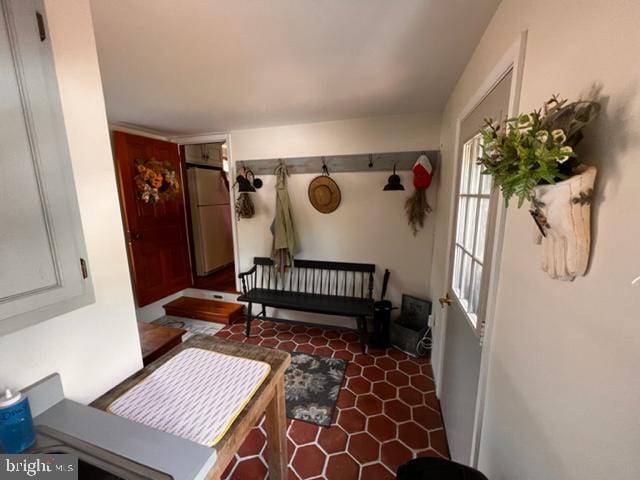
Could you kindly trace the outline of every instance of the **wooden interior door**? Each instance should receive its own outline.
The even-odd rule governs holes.
[[[122,211],[128,247],[130,267],[138,306],[143,306],[191,286],[191,273],[184,205],[184,179],[177,144],[120,132],[114,132],[114,150]],[[175,166],[181,192],[174,198],[153,204],[142,202],[137,192],[134,179],[137,173],[136,166],[136,159],[148,160],[153,157],[160,161],[168,161]]]

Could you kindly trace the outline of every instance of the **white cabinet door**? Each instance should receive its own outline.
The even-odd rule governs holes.
[[[202,164],[219,167],[222,167],[222,161],[223,157],[222,152],[222,143],[211,143],[209,144],[191,144],[185,145],[185,159],[187,163],[198,164]]]
[[[0,131],[0,256],[0,336],[92,302],[93,297],[72,173],[44,9],[42,2],[34,0],[0,0],[0,116],[2,127]]]

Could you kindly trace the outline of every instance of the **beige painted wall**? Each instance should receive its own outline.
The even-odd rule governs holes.
[[[46,0],[46,6],[70,150],[96,299],[94,304],[0,338],[0,384],[21,388],[53,372],[60,372],[67,397],[83,402],[88,402],[142,366],[131,286],[129,276],[101,83],[88,0]]]
[[[640,382],[637,375],[640,362],[640,285],[632,286],[629,282],[640,274],[640,250],[637,237],[640,233],[640,189],[640,100],[639,87],[640,3],[634,1],[564,0],[504,0],[482,39],[446,107],[443,120],[442,141],[443,159],[432,282],[434,296],[443,291],[444,255],[452,185],[453,148],[456,118],[490,71],[523,30],[529,30],[521,98],[521,111],[537,108],[554,92],[573,99],[586,96],[595,87],[601,94],[604,108],[599,121],[587,131],[587,140],[579,147],[584,161],[598,166],[600,171],[594,216],[592,264],[587,276],[570,283],[551,280],[539,269],[539,249],[531,241],[532,222],[526,210],[510,207],[507,218],[492,354],[489,369],[487,408],[480,449],[480,467],[492,480],[591,479],[621,479],[640,478]]]
[[[412,189],[402,192],[382,192],[390,172],[332,173],[342,192],[342,203],[336,211],[330,214],[322,214],[315,210],[308,200],[307,191],[309,183],[317,174],[297,174],[289,177],[289,192],[302,248],[298,258],[375,263],[377,267],[376,278],[376,292],[380,287],[384,270],[388,267],[392,273],[387,298],[399,303],[401,292],[425,297],[428,290],[428,274],[430,270],[433,233],[433,223],[429,219],[424,229],[414,238],[407,223],[404,212],[404,201]],[[251,159],[306,156],[374,153],[438,148],[440,124],[437,117],[426,115],[395,116],[308,124],[231,132],[231,152],[234,162]],[[269,228],[274,216],[275,200],[275,176],[262,176],[264,187],[252,195],[256,208],[255,218],[238,221],[238,230],[240,265],[243,270],[249,268],[254,256],[269,256],[272,239]],[[315,319],[325,323],[350,324],[351,320],[329,318]],[[400,172],[403,183],[408,188],[411,184],[411,172]],[[431,204],[435,206],[435,182],[428,191]],[[277,312],[279,316],[287,317],[287,312]]]

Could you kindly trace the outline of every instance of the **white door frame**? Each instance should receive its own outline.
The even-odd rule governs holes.
[[[449,218],[446,256],[447,260],[443,293],[449,291],[451,286],[451,269],[452,243],[455,230],[455,219],[457,210],[455,207],[458,188],[456,181],[460,175],[461,129],[462,122],[480,103],[509,71],[513,72],[512,81],[509,98],[508,118],[514,116],[518,113],[527,35],[525,30],[497,63],[482,83],[480,87],[470,99],[457,117],[456,126],[453,174],[454,187],[451,192],[450,205],[454,206]],[[500,269],[502,246],[506,216],[506,209],[503,202],[499,202],[495,225],[495,231],[492,247],[492,261],[490,269],[490,279],[487,288],[487,295],[484,334],[482,342],[481,362],[480,366],[471,452],[469,463],[473,467],[477,466],[481,432],[484,414],[488,369],[491,358],[491,346],[498,288],[498,278]],[[440,332],[437,342],[439,372],[436,379],[436,389],[439,396],[442,386],[444,352],[447,322],[447,309],[443,309]]]
[[[202,134],[171,137],[170,140],[180,145],[209,143],[216,142],[225,142],[227,146],[227,159],[229,167],[229,175],[230,187],[234,183],[236,175],[236,167],[233,159],[231,139],[230,133],[210,133],[208,134]],[[234,188],[229,188],[230,205],[232,212],[231,220],[232,230],[232,238],[234,250],[234,261],[236,290],[240,292],[240,285],[238,275],[240,272],[240,264],[239,241],[237,219],[235,212],[235,199]]]

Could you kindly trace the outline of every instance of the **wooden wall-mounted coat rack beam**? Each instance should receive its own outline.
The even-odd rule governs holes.
[[[388,172],[392,171],[395,163],[397,171],[410,170],[420,154],[425,153],[430,160],[434,168],[438,168],[439,151],[435,150],[415,151],[349,155],[332,155],[308,157],[283,158],[251,160],[237,160],[237,168],[248,168],[257,176],[274,174],[275,169],[281,162],[285,164],[290,174],[314,173],[322,173],[323,158],[330,173],[351,172],[384,171]],[[368,167],[371,161],[372,166]]]

